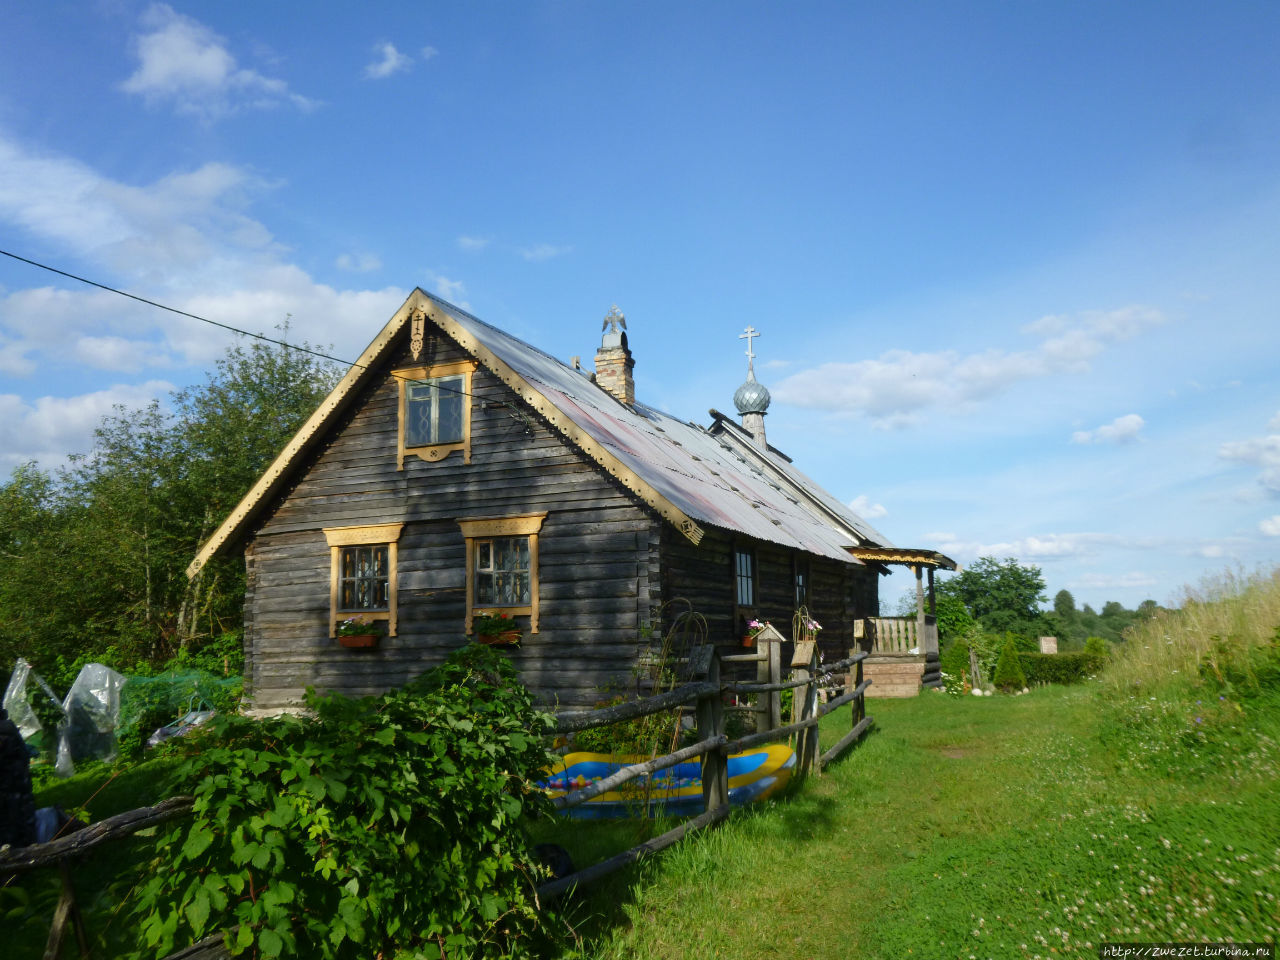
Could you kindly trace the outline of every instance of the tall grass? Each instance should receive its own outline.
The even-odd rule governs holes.
[[[1178,686],[1195,686],[1199,680],[1211,678],[1221,684],[1230,683],[1230,677],[1243,672],[1242,678],[1247,685],[1257,657],[1267,658],[1276,644],[1276,630],[1280,625],[1280,568],[1250,575],[1228,571],[1203,581],[1199,588],[1186,588],[1180,609],[1164,611],[1132,628],[1103,679],[1111,693],[1123,695]]]
[[[1280,569],[1246,576],[1228,572],[1205,582],[1198,590],[1188,590],[1180,609],[1161,614],[1132,630],[1101,680],[1102,739],[1113,748],[1121,768],[1153,772],[1171,778],[1213,779],[1225,785],[1276,777],[1280,764]]]

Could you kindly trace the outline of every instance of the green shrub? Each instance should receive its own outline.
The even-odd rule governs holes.
[[[966,677],[969,672],[969,656],[970,646],[967,638],[962,637],[952,642],[942,653],[940,659],[940,670],[952,677]]]
[[[1028,685],[1053,683],[1070,684],[1083,682],[1100,671],[1106,663],[1106,657],[1083,652],[1075,653],[1043,654],[1022,652],[1018,654],[1019,663]]]
[[[1006,691],[1023,689],[1026,685],[1026,679],[1019,663],[1019,654],[1014,638],[1008,636],[997,662],[994,677],[994,684],[998,689]]]
[[[1109,642],[1103,638],[1095,636],[1091,636],[1086,638],[1083,649],[1083,653],[1101,657],[1106,657],[1110,656],[1111,646]]]
[[[547,914],[534,909],[534,888],[546,871],[535,863],[523,833],[522,818],[549,813],[547,795],[530,785],[552,761],[541,740],[551,728],[501,653],[473,644],[402,690],[361,700],[308,695],[313,718],[286,717],[258,722],[236,717],[216,718],[202,735],[204,748],[179,771],[180,786],[196,796],[194,816],[160,837],[135,902],[135,922],[145,947],[134,956],[158,956],[222,930],[234,952],[262,957],[355,958],[408,954],[450,957],[494,957],[541,951]]]

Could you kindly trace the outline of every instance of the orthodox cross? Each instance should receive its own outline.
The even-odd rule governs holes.
[[[619,325],[624,331],[626,328],[625,316],[616,304],[613,304],[606,315],[602,327],[602,332],[612,326],[613,332],[618,332]]]
[[[752,338],[757,337],[761,335],[755,328],[749,325],[745,330],[744,334],[739,335],[739,339],[746,339],[748,343],[746,354],[749,360],[749,370],[753,370],[753,363],[755,356],[753,352]]]

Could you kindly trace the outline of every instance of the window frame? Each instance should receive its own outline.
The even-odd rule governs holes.
[[[335,637],[338,621],[354,616],[360,616],[371,621],[386,621],[388,636],[397,637],[398,617],[398,577],[398,542],[404,523],[323,528],[323,532],[330,550],[330,574],[329,637]],[[387,610],[341,610],[339,606],[342,550],[352,547],[387,547]]]
[[[758,562],[754,546],[743,543],[735,543],[731,555],[731,569],[735,608],[748,610],[755,609],[759,602]],[[747,603],[742,601],[742,587],[745,579],[749,587],[751,595]],[[744,575],[741,571],[741,561],[743,557],[749,561],[750,571]]]
[[[439,462],[456,450],[462,451],[465,464],[471,464],[471,410],[472,376],[478,365],[476,360],[462,360],[453,362],[397,369],[393,372],[398,384],[397,470],[403,470],[406,457],[415,456],[427,463]],[[409,398],[409,384],[438,380],[456,376],[462,376],[462,437],[460,441],[416,446],[406,446],[406,427]]]
[[[482,614],[495,615],[504,613],[510,616],[530,616],[530,633],[535,634],[539,632],[540,603],[539,599],[538,546],[539,534],[548,513],[540,513],[493,517],[460,518],[457,522],[462,531],[465,547],[465,635],[471,635],[473,617]],[[481,542],[525,536],[529,542],[530,603],[525,605],[477,605],[475,601],[476,553]]]
[[[793,598],[797,609],[804,608],[809,610],[812,597],[812,565],[808,557],[796,553],[793,558]],[[803,584],[804,598],[799,595]]]

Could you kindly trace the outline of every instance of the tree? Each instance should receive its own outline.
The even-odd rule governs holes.
[[[1069,622],[1076,614],[1075,602],[1072,594],[1068,590],[1062,589],[1055,595],[1053,603],[1054,612],[1065,621]]]
[[[184,575],[192,556],[329,392],[339,373],[334,366],[306,353],[259,341],[231,346],[203,384],[174,393],[170,413],[156,401],[140,409],[117,408],[95,429],[94,448],[51,477],[30,464],[18,469],[0,491],[0,669],[21,654],[45,673],[90,655],[117,667],[167,659],[174,651],[241,628],[244,566],[234,557],[211,562],[193,582]]]
[[[1021,565],[1014,557],[1000,561],[990,557],[983,557],[960,573],[942,582],[936,589],[940,596],[954,597],[962,602],[971,616],[990,632],[1000,633],[1011,631],[1030,636],[1038,635],[1042,615],[1038,605],[1046,599],[1044,580],[1038,567]]]

